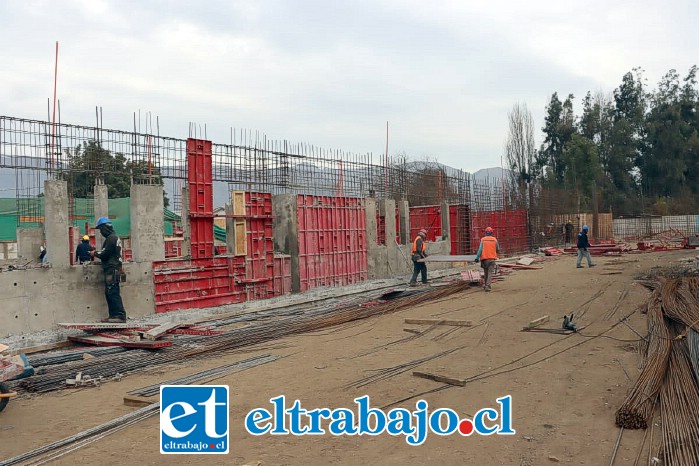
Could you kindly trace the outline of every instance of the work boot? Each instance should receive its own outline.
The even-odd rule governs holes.
[[[417,285],[417,283],[415,282],[410,282],[409,285],[411,287],[416,287]]]
[[[576,268],[583,268],[583,266],[581,265],[577,265]]]
[[[109,323],[111,318],[112,317],[109,317],[105,318],[99,321],[102,323]]]
[[[107,322],[112,323],[126,323],[126,320],[121,318],[116,317],[112,317],[112,318],[107,319]]]
[[[597,265],[595,264],[589,264],[589,267],[593,267]]]
[[[490,285],[486,285],[484,288],[486,292],[490,292],[491,291],[491,287]]]

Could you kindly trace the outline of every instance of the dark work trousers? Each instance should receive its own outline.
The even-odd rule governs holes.
[[[484,270],[484,286],[490,286],[491,284],[492,278],[494,271],[495,264],[495,260],[489,259],[481,260],[481,265]]]
[[[421,274],[421,279],[423,284],[427,284],[427,267],[425,262],[413,261],[414,267],[413,273],[411,278],[410,283],[416,283],[417,278],[418,274]]]
[[[120,269],[114,267],[104,268],[105,294],[108,307],[109,317],[114,318],[126,319],[126,314],[120,294],[120,285],[119,281]]]

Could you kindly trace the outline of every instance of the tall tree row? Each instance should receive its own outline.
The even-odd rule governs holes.
[[[585,211],[612,212],[616,215],[699,213],[699,90],[697,86],[697,66],[692,66],[684,78],[672,69],[658,83],[656,89],[649,91],[641,69],[635,68],[623,76],[620,85],[609,94],[588,92],[582,100],[582,114],[576,115],[573,108],[574,97],[571,93],[562,101],[557,92],[553,93],[547,106],[543,126],[543,144],[523,160],[518,145],[511,142],[520,139],[522,123],[532,116],[520,104],[515,105],[509,115],[509,129],[505,151],[509,167],[513,170],[516,184],[535,182],[544,188],[561,190],[569,196],[567,205]]]

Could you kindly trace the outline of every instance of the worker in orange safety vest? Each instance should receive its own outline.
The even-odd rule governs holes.
[[[418,260],[427,257],[425,242],[427,231],[422,228],[412,243],[412,256],[411,256],[414,268],[412,276],[408,286],[416,286],[418,282],[416,282],[418,274],[421,274],[421,280],[423,285],[427,284],[427,267],[425,262],[418,262]]]
[[[484,290],[488,292],[491,291],[491,286],[492,276],[494,272],[495,262],[498,258],[498,254],[500,250],[499,244],[496,237],[493,234],[493,230],[491,227],[487,227],[485,231],[485,236],[481,238],[480,245],[476,255],[475,263],[481,261],[481,265],[484,270]]]

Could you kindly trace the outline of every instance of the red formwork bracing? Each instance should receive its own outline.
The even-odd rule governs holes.
[[[187,171],[189,194],[189,216],[190,224],[191,256],[194,259],[214,257],[213,208],[212,142],[210,141],[189,138],[187,142]]]
[[[471,249],[470,232],[470,224],[469,209],[468,205],[449,205],[451,252],[452,255],[468,255]]]
[[[304,291],[321,286],[341,286],[363,281],[368,278],[365,207],[364,200],[359,198],[297,195],[300,290]]]
[[[417,207],[410,207],[410,237],[409,241],[412,242],[416,237],[421,229],[427,230],[426,240],[431,241],[442,240],[442,231],[441,210],[440,206],[419,206]]]
[[[484,237],[486,227],[492,227],[504,254],[513,254],[529,251],[528,220],[527,211],[523,209],[519,210],[470,212],[470,227],[471,253],[477,252],[480,242],[480,238]]]
[[[270,193],[245,192],[245,216],[246,240],[245,277],[240,280],[245,286],[248,299],[263,299],[275,296],[274,281],[275,274],[274,263],[273,226],[272,197]]]

